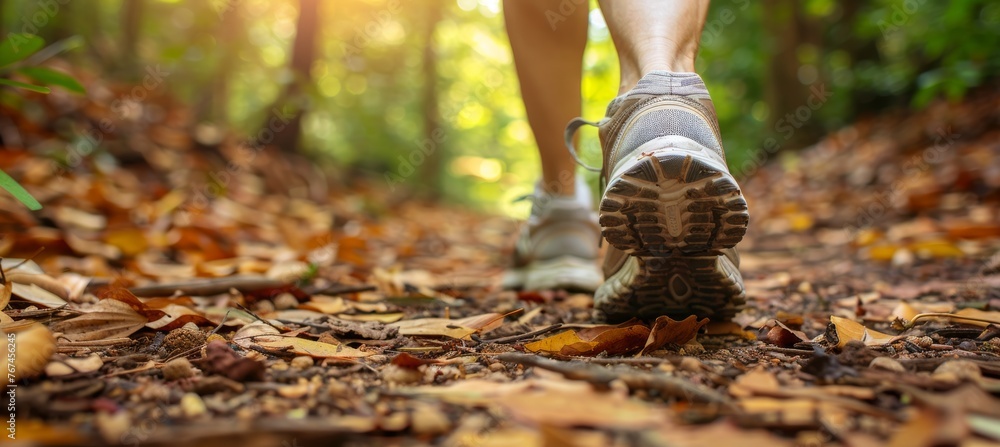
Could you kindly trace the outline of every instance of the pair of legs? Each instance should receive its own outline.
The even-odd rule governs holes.
[[[570,120],[581,115],[581,98],[582,60],[587,38],[588,0],[504,0],[505,20],[529,122],[540,152],[542,168],[542,185],[546,192],[555,195],[573,195],[576,164],[566,149],[562,132]],[[628,91],[646,74],[655,70],[692,73],[700,36],[707,14],[709,0],[601,0],[600,5],[617,50],[621,68],[619,94]]]

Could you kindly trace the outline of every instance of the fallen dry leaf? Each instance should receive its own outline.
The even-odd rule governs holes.
[[[29,284],[13,283],[12,294],[35,304],[49,308],[57,308],[66,305],[66,301],[50,291],[35,284]]]
[[[838,316],[830,316],[831,322],[835,326],[836,335],[838,339],[837,346],[841,348],[851,341],[860,341],[869,346],[889,344],[900,337],[886,334],[869,329],[857,322]]]
[[[0,372],[13,374],[13,379],[18,381],[35,377],[42,372],[56,348],[56,341],[50,330],[41,324],[22,320],[22,321],[6,323],[0,326],[0,335],[6,347],[4,355],[0,356],[1,367]],[[10,359],[8,353],[15,354],[13,368],[10,368]],[[9,346],[13,339],[13,347]]]
[[[350,309],[343,298],[318,295],[314,295],[310,300],[297,306],[301,309],[311,310],[325,314],[338,314]]]
[[[759,330],[757,335],[758,339],[767,343],[786,348],[794,346],[796,344],[811,341],[802,331],[793,330],[779,320],[771,320]]]
[[[61,333],[61,337],[74,342],[126,337],[144,327],[148,321],[146,317],[137,312],[126,303],[112,299],[104,299],[99,302],[91,309],[82,315],[52,324],[52,330]]]
[[[695,338],[699,330],[709,322],[709,319],[705,318],[698,320],[696,316],[692,315],[681,321],[677,321],[667,316],[663,316],[657,317],[651,329],[645,345],[637,355],[643,355],[656,350],[668,344],[684,345]]]
[[[460,319],[428,318],[392,322],[391,326],[398,328],[400,335],[419,336],[429,336],[446,337],[458,339],[469,339],[472,334],[480,332],[485,332],[499,327],[502,323],[504,315],[496,313],[488,313]],[[370,320],[358,320],[348,315],[339,315],[338,318],[351,319],[357,321],[372,321]]]
[[[200,313],[188,307],[177,304],[170,304],[159,309],[166,314],[162,317],[154,321],[150,321],[146,326],[152,329],[167,331],[178,328],[186,324],[191,323],[201,326],[210,326],[214,324]]]
[[[45,372],[48,376],[53,377],[61,376],[79,373],[88,373],[98,371],[104,364],[99,354],[95,353],[86,357],[80,358],[72,358],[74,357],[52,359],[45,367]]]
[[[245,326],[234,335],[233,342],[245,348],[257,346],[274,351],[289,351],[297,354],[310,356],[318,358],[357,358],[370,356],[374,353],[359,350],[342,344],[334,344],[300,338],[293,335],[281,334],[274,328],[261,322],[256,322]]]
[[[613,427],[617,429],[638,429],[654,427],[662,423],[666,416],[662,409],[650,405],[641,401],[610,392],[591,391],[584,393],[547,389],[542,392],[538,391],[506,395],[499,398],[498,402],[510,413],[513,418],[535,426],[578,427]]]
[[[650,336],[650,329],[637,320],[634,319],[616,326],[604,325],[578,330],[570,330],[533,342],[524,345],[525,349],[531,352],[569,356],[592,356],[605,352],[609,355],[618,355],[630,353],[642,349]]]

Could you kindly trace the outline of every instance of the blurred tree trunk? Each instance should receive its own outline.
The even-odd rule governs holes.
[[[119,17],[122,31],[120,44],[121,52],[120,58],[122,70],[125,78],[134,81],[138,75],[138,57],[136,49],[143,12],[144,6],[144,0],[123,0],[123,6]]]
[[[815,88],[822,86],[828,91],[831,87],[820,78],[810,85],[804,85],[799,79],[799,50],[801,45],[812,45],[817,53],[817,63],[822,50],[820,23],[811,23],[804,10],[804,4],[798,0],[764,0],[763,28],[769,32],[772,45],[772,49],[765,86],[765,97],[770,107],[771,128],[786,141],[781,146],[796,149],[815,141],[822,133],[819,119],[815,117],[816,111],[809,107],[810,96],[814,95]],[[804,106],[808,113],[800,110]],[[814,67],[819,73],[819,66]]]
[[[423,83],[421,96],[423,123],[423,140],[415,150],[422,150],[426,152],[426,161],[420,169],[420,177],[425,180],[421,183],[427,189],[423,192],[431,198],[439,198],[442,191],[442,172],[444,161],[444,130],[441,126],[441,122],[437,84],[438,74],[437,68],[438,58],[434,37],[435,32],[443,17],[445,2],[438,0],[427,0],[425,10],[426,18],[423,38],[422,71]]]
[[[300,5],[294,42],[289,67],[293,80],[268,110],[262,129],[267,129],[276,113],[282,121],[288,121],[281,131],[274,131],[275,138],[272,143],[283,150],[293,151],[299,148],[301,137],[301,123],[308,99],[304,89],[312,80],[311,69],[316,58],[316,45],[318,30],[319,6],[321,0],[300,0]]]
[[[195,123],[212,122],[220,122],[225,121],[225,113],[228,101],[230,75],[236,72],[235,68],[238,62],[241,42],[246,41],[245,25],[242,14],[241,7],[242,2],[234,2],[229,5],[215,34],[216,47],[214,60],[217,64],[211,79],[205,86],[195,105]]]

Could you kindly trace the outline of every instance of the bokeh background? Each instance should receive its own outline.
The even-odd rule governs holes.
[[[334,180],[348,185],[362,177],[415,196],[446,199],[517,216],[526,204],[512,204],[513,199],[530,191],[540,167],[519,94],[498,0],[0,0],[0,36],[29,32],[43,37],[74,72],[128,85],[141,85],[153,69],[165,74],[161,89],[188,107],[192,132],[209,140],[219,129],[234,128],[254,136],[282,109],[291,127],[277,134],[272,143],[285,151],[299,151],[332,171]],[[1000,74],[1000,2],[985,0],[934,1],[930,0],[713,0],[696,65],[713,93],[733,171],[742,177],[773,152],[759,150],[770,138],[778,142],[780,156],[794,157],[794,152],[855,119],[894,108],[921,108],[940,96],[957,100]],[[611,38],[596,3],[592,1],[583,90],[585,118],[598,119],[617,90],[617,63]],[[595,164],[600,158],[596,132],[584,133],[584,157]],[[10,89],[2,89],[0,99],[10,108],[32,107]],[[802,110],[819,89],[830,94],[819,108]],[[65,129],[65,139],[77,138],[78,129]],[[578,1],[567,0],[559,7],[577,7]]]

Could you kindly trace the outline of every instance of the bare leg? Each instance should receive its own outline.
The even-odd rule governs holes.
[[[528,119],[540,152],[543,175],[543,187],[546,192],[557,195],[574,195],[576,164],[565,148],[563,131],[568,121],[581,115],[581,95],[582,59],[587,37],[588,11],[587,2],[573,2],[576,8],[567,15],[560,11],[560,3],[568,3],[561,0],[504,0],[505,21]]]
[[[624,93],[636,85],[640,78],[651,71],[662,70],[677,72],[692,72],[702,29],[707,15],[709,0],[601,0],[600,5],[619,56],[621,73],[620,93]]]

